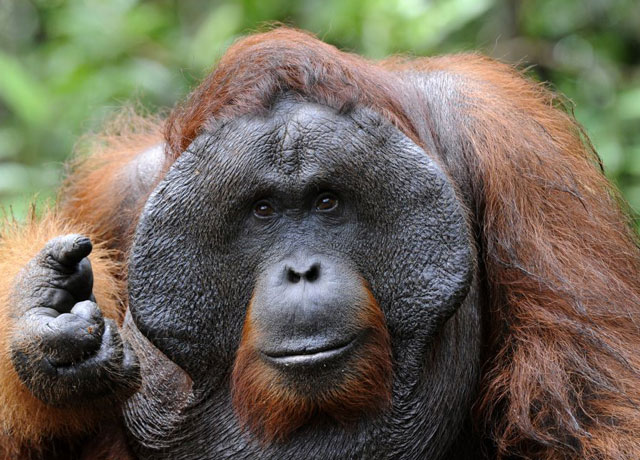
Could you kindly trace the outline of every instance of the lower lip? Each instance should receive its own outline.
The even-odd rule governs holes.
[[[335,360],[347,353],[353,347],[355,340],[353,340],[346,344],[335,348],[311,353],[295,354],[280,356],[270,356],[264,353],[262,353],[265,359],[277,365],[286,367],[303,366],[311,366],[323,364],[329,361]]]

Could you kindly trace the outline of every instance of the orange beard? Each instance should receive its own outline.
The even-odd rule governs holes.
[[[358,307],[359,326],[367,332],[366,339],[346,362],[343,372],[336,373],[336,381],[328,385],[322,385],[312,391],[302,390],[296,382],[288,383],[287,378],[278,370],[263,362],[253,344],[253,330],[250,319],[251,303],[249,307],[232,375],[232,401],[237,416],[241,423],[265,442],[282,440],[316,415],[325,415],[342,424],[347,424],[356,420],[364,414],[369,414],[391,404],[391,378],[392,370],[390,340],[384,317],[376,301],[367,288],[368,301]]]

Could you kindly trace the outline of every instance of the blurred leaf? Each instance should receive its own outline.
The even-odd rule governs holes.
[[[618,112],[619,118],[628,120],[635,119],[640,119],[640,87],[623,92],[619,94]]]
[[[44,88],[34,79],[30,75],[27,70],[23,68],[19,61],[14,57],[0,51],[0,97],[25,123],[37,125],[41,125],[48,119],[49,113],[49,109],[48,102],[50,98]]]
[[[193,39],[190,49],[191,56],[195,65],[203,69],[209,69],[224,52],[225,44],[228,46],[230,40],[239,29],[242,22],[243,7],[236,3],[227,3],[213,8],[200,26],[196,35]]]
[[[28,169],[23,165],[15,163],[0,163],[0,193],[5,193],[17,191],[23,191],[29,187],[30,178],[29,176]]]
[[[7,126],[0,128],[0,161],[7,158],[16,157],[18,152],[23,148],[24,144],[20,131],[14,127]]]
[[[40,165],[36,167],[29,167],[18,163],[10,162],[0,163],[0,193],[5,193],[18,191],[22,192],[27,191],[36,191],[42,187],[50,187],[54,185],[58,182],[60,170],[60,166],[52,165]]]
[[[475,49],[531,68],[531,73],[575,102],[575,115],[585,126],[605,164],[607,174],[618,183],[635,208],[640,207],[640,4],[635,0],[315,0],[293,2],[286,0],[73,0],[0,0],[0,204],[15,203],[17,209],[26,210],[34,193],[51,194],[59,180],[60,161],[68,157],[79,134],[95,130],[124,103],[136,100],[149,109],[172,107],[208,70],[237,36],[262,29],[265,22],[279,22],[310,30],[322,39],[341,48],[378,59],[390,54],[431,55]]]

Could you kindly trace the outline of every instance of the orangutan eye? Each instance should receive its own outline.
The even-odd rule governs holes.
[[[253,212],[256,217],[263,219],[271,217],[275,214],[275,210],[273,206],[266,200],[261,200],[254,204]]]
[[[316,199],[315,206],[315,210],[322,212],[327,212],[336,209],[339,203],[338,198],[332,193],[327,192],[322,194]]]

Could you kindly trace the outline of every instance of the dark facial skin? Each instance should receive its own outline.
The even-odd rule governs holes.
[[[335,260],[298,249],[289,257],[269,268],[257,284],[252,304],[252,319],[258,329],[256,348],[274,365],[288,368],[306,364],[323,357],[322,353],[334,353],[352,345],[360,338],[353,306],[362,302],[365,295],[360,281],[351,269],[340,266]]]
[[[129,401],[125,413],[129,439],[140,458],[167,459],[433,458],[460,437],[478,375],[480,331],[473,244],[465,211],[449,179],[435,160],[377,115],[361,108],[342,115],[328,108],[287,98],[280,101],[267,116],[251,116],[212,125],[181,155],[148,200],[134,240],[129,274],[130,314],[125,323],[125,334],[140,357],[144,388]],[[334,369],[321,383],[330,387],[359,345],[360,333],[352,308],[362,297],[367,284],[384,315],[391,339],[393,365],[391,405],[344,426],[326,417],[316,417],[284,439],[265,443],[240,424],[231,403],[230,378],[248,307],[253,296],[251,315],[262,332],[256,346],[265,356],[265,366],[283,367],[286,360],[313,368],[329,359],[317,352],[340,353]],[[293,384],[306,377],[288,372]]]
[[[334,258],[312,253],[306,249],[293,249],[292,255],[266,269],[256,284],[251,306],[251,322],[255,332],[254,346],[262,360],[285,376],[290,387],[302,387],[301,391],[311,393],[332,387],[339,376],[332,374],[342,372],[344,367],[349,365],[349,357],[356,353],[367,341],[369,332],[365,324],[358,324],[359,306],[366,302],[365,288],[354,270],[341,264]],[[328,196],[326,191],[319,197]],[[341,205],[336,198],[336,207]],[[327,214],[332,211],[319,211]],[[341,211],[334,209],[336,214]]]

